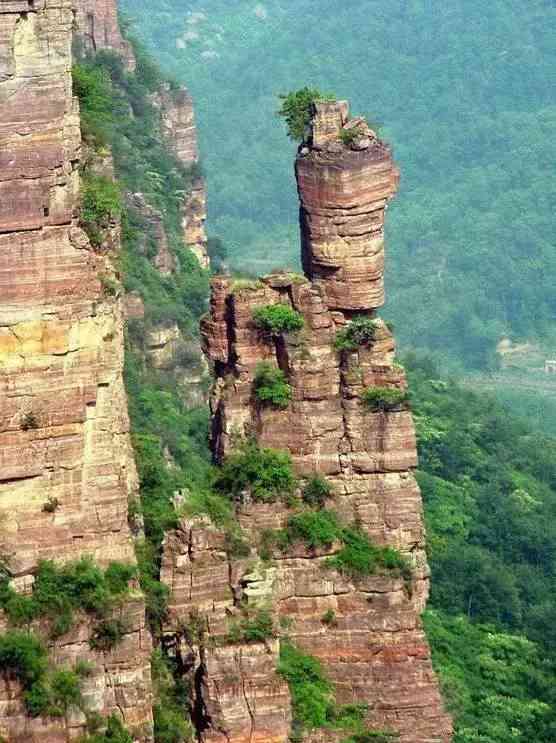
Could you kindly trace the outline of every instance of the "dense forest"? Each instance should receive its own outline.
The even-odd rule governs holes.
[[[405,345],[460,357],[469,368],[494,365],[496,343],[504,333],[517,338],[538,338],[550,345],[554,340],[556,256],[554,249],[555,192],[551,166],[555,159],[556,88],[553,83],[556,49],[553,43],[556,9],[548,0],[533,0],[525,5],[517,0],[396,0],[387,4],[358,0],[341,6],[328,0],[267,2],[193,0],[185,4],[172,0],[125,0],[123,7],[165,68],[190,87],[196,102],[204,162],[209,179],[211,228],[225,239],[234,265],[257,272],[281,262],[296,262],[298,254],[296,195],[290,165],[294,151],[275,115],[278,95],[307,84],[352,100],[356,110],[384,123],[381,134],[392,143],[402,174],[402,189],[390,212],[388,224],[388,313],[397,324],[397,334]]]
[[[533,431],[489,397],[440,378],[432,361],[410,354],[406,359],[420,444],[421,467],[418,476],[425,502],[434,593],[424,620],[447,702],[456,719],[456,743],[550,742],[556,735],[553,682],[556,659],[555,611],[552,599],[556,576],[556,440]],[[164,211],[171,247],[185,268],[175,280],[163,280],[138,248],[138,216],[121,200],[125,229],[122,275],[126,289],[140,291],[145,301],[147,323],[167,318],[176,320],[184,332],[194,335],[206,300],[207,276],[191,264],[189,254],[178,243],[174,193],[186,188],[192,174],[181,170],[159,147],[149,95],[160,79],[156,67],[139,51],[138,73],[129,76],[111,54],[83,60],[74,70],[74,86],[82,102],[85,135],[92,146],[112,145],[115,165],[124,189],[142,190]],[[145,524],[145,538],[138,547],[142,586],[147,596],[150,624],[156,636],[166,592],[158,579],[160,546],[165,530],[175,525],[174,492],[187,487],[190,511],[205,512],[222,525],[230,520],[229,505],[210,486],[216,482],[207,448],[208,414],[205,408],[190,409],[179,396],[170,376],[147,369],[137,348],[143,329],[129,325],[126,377],[142,489],[141,502],[136,504]],[[176,729],[181,690],[173,686],[162,656],[155,654],[157,741],[174,742],[188,739],[187,725]],[[236,131],[229,121],[218,129],[235,137]],[[406,254],[401,275],[410,271],[411,262]],[[400,245],[395,260],[403,260]],[[91,179],[90,190],[100,185]]]

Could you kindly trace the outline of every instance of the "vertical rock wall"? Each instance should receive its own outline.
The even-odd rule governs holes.
[[[130,444],[126,397],[123,385],[123,322],[119,298],[104,296],[101,278],[112,270],[107,258],[95,253],[77,222],[80,145],[79,112],[71,87],[73,9],[71,0],[0,0],[0,394],[0,553],[6,557],[16,588],[28,586],[39,559],[71,560],[87,553],[104,565],[112,560],[135,561],[127,518],[128,499],[136,494],[137,478]],[[117,710],[132,727],[144,727],[143,739],[149,740],[152,721],[150,702],[150,638],[145,628],[143,602],[139,597],[129,604],[127,631],[122,645],[112,653],[91,653],[88,644],[89,625],[84,619],[75,635],[65,637],[52,648],[53,657],[63,663],[78,656],[90,658],[96,670],[85,686],[93,708],[105,715]],[[0,682],[0,734],[11,740],[52,741],[67,740],[61,721],[26,719],[14,688]],[[72,721],[77,730],[83,720]]]
[[[199,157],[193,100],[186,88],[173,89],[166,83],[152,98],[153,104],[160,110],[161,124],[161,131],[174,155],[187,168],[193,168],[199,164]],[[197,174],[193,180],[191,192],[186,196],[182,208],[183,241],[194,253],[202,268],[207,269],[210,265],[207,249],[207,239],[205,231],[205,222],[207,217],[206,202],[206,185],[203,177]]]
[[[135,70],[135,59],[130,43],[123,38],[119,26],[117,0],[76,0],[75,8],[78,36],[86,51],[95,52],[106,49],[117,53],[122,57],[128,70]]]
[[[334,549],[309,552],[302,544],[272,555],[276,572],[272,590],[274,611],[291,622],[290,636],[299,646],[320,659],[335,684],[338,703],[360,703],[368,705],[368,723],[375,728],[398,731],[401,743],[437,743],[451,741],[451,723],[443,708],[420,618],[428,596],[429,574],[426,558],[421,496],[413,474],[417,459],[412,413],[401,405],[389,411],[371,412],[362,404],[363,389],[376,386],[403,390],[407,386],[403,369],[394,362],[395,346],[391,332],[378,317],[373,344],[340,353],[334,347],[335,336],[356,313],[371,316],[383,302],[384,220],[386,202],[395,192],[399,175],[388,149],[360,119],[354,137],[340,133],[355,126],[349,119],[346,103],[317,106],[311,143],[301,149],[295,166],[301,203],[302,250],[306,278],[285,274],[268,276],[249,286],[223,278],[214,279],[210,312],[202,324],[205,350],[217,374],[212,396],[213,448],[218,461],[233,449],[238,435],[254,435],[260,445],[289,450],[298,475],[323,474],[334,489],[330,505],[346,522],[359,524],[376,544],[393,546],[406,556],[413,568],[410,584],[384,573],[352,580],[323,565]],[[259,406],[253,393],[255,370],[261,360],[274,364],[286,374],[294,395],[286,410]],[[238,518],[251,543],[256,545],[263,529],[285,526],[289,513],[283,504],[238,505]],[[272,304],[285,304],[303,315],[304,328],[299,334],[264,334],[253,324],[253,309]],[[195,567],[183,562],[184,581],[195,581]],[[233,580],[234,592],[248,581],[240,569]],[[218,725],[227,729],[228,740],[237,740],[231,732],[221,714]],[[322,618],[329,611],[334,612],[334,624],[325,624]],[[180,614],[179,592],[174,591],[175,611]],[[342,736],[330,731],[325,740],[335,741]],[[209,625],[216,609],[207,609]]]

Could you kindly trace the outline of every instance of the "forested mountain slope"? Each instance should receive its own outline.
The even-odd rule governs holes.
[[[403,175],[401,192],[391,211],[389,240],[392,282],[388,310],[405,344],[458,353],[469,366],[492,363],[494,346],[502,333],[550,338],[556,310],[552,289],[556,272],[554,245],[554,181],[550,173],[556,154],[553,133],[556,120],[554,74],[556,9],[548,0],[495,0],[489,4],[478,0],[394,0],[390,4],[358,0],[342,5],[325,0],[226,3],[222,0],[126,0],[123,6],[166,69],[188,82],[198,107],[203,154],[210,183],[212,229],[227,241],[233,264],[260,270],[259,258],[272,268],[278,252],[295,260],[297,239],[293,177],[285,166],[291,149],[275,116],[277,94],[308,84],[360,102],[360,111],[385,122],[383,133],[393,144]]]

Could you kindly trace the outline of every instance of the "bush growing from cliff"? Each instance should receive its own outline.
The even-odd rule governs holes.
[[[302,491],[302,499],[307,505],[317,507],[323,507],[327,499],[331,497],[333,493],[332,485],[321,475],[315,475],[307,482]]]
[[[100,724],[105,725],[105,729],[101,732],[97,732],[87,736],[80,740],[80,743],[133,743],[133,738],[116,715],[112,715],[107,718],[105,724],[103,720]]]
[[[256,397],[261,403],[273,406],[279,408],[287,408],[292,398],[292,389],[283,371],[266,362],[262,362],[257,365],[254,381],[254,385]]]
[[[295,542],[303,542],[309,549],[327,548],[342,537],[342,528],[337,514],[333,511],[323,509],[316,511],[305,511],[290,518],[285,529],[281,530],[278,542],[279,546],[284,549]]]
[[[51,669],[46,648],[40,639],[32,633],[16,630],[12,630],[0,635],[0,674],[7,679],[16,679],[24,690],[23,699],[28,713],[32,716],[47,715],[57,717],[66,716],[71,707],[81,708],[83,704],[81,692],[81,679],[90,669],[82,664],[77,666],[73,670],[62,668]]]
[[[275,335],[283,333],[299,331],[304,327],[304,320],[302,315],[288,305],[282,304],[276,304],[257,308],[253,312],[252,314],[255,325],[262,330]]]
[[[227,637],[227,641],[233,643],[257,643],[262,642],[275,636],[275,632],[273,619],[271,615],[267,610],[261,609],[251,616],[247,616],[238,621],[232,622]]]
[[[323,95],[319,90],[305,87],[296,91],[279,95],[282,104],[277,114],[285,120],[288,136],[292,139],[298,142],[305,141],[310,131],[310,126],[315,102],[327,100],[333,101],[336,97],[328,95]]]
[[[363,346],[370,346],[374,341],[378,325],[377,321],[371,318],[363,316],[358,316],[348,323],[349,324],[337,332],[334,344],[335,348],[339,351],[354,351]]]
[[[376,386],[378,387],[370,387],[364,390],[362,394],[362,400],[365,406],[370,410],[374,412],[387,412],[397,409],[401,407],[406,408],[409,402],[409,395],[408,391],[395,388]]]
[[[379,547],[373,544],[367,534],[356,527],[347,527],[342,530],[341,535],[343,546],[335,555],[327,560],[327,566],[353,578],[361,577],[375,574],[380,571],[385,571],[402,576],[407,581],[411,580],[412,574],[411,566],[405,557],[398,551],[391,547]]]
[[[117,601],[129,591],[129,581],[136,575],[136,568],[132,565],[112,563],[104,573],[90,558],[85,557],[75,562],[59,566],[50,561],[41,561],[38,566],[32,594],[28,596],[20,595],[13,590],[6,579],[0,582],[0,606],[5,612],[11,624],[18,625],[28,624],[36,618],[44,617],[50,620],[50,631],[53,638],[65,634],[73,625],[75,612],[79,610],[84,611],[98,618],[104,618]]]
[[[121,216],[123,206],[121,192],[119,185],[107,177],[90,173],[86,173],[82,180],[82,198],[80,214],[80,220],[92,243],[97,248],[102,242],[103,232],[110,227],[114,220]]]
[[[308,510],[291,516],[283,529],[264,531],[261,546],[265,554],[269,554],[272,546],[284,551],[296,543],[304,543],[310,550],[330,548],[335,542],[341,545],[339,550],[326,561],[326,566],[354,578],[386,572],[403,577],[406,582],[411,580],[412,572],[410,563],[399,551],[391,547],[376,546],[366,533],[356,526],[344,526],[334,511],[323,509],[315,511]]]
[[[247,491],[254,501],[271,502],[280,497],[291,497],[296,483],[290,455],[287,451],[276,450],[269,448],[259,448],[255,442],[247,441],[238,450],[230,454],[216,473],[215,486],[221,492],[236,500],[240,500]]]
[[[151,669],[153,685],[154,703],[153,707],[154,719],[154,735],[156,743],[182,743],[193,739],[193,731],[190,723],[185,717],[188,701],[188,688],[181,677],[176,661],[164,655],[161,650],[157,648],[151,656]]]

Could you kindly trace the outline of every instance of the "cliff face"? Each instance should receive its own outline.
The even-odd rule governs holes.
[[[399,732],[402,743],[426,743],[451,740],[451,723],[444,711],[419,617],[428,596],[429,571],[426,560],[421,498],[412,470],[418,464],[412,415],[402,404],[372,413],[362,404],[363,391],[370,388],[406,389],[404,370],[394,362],[395,342],[385,323],[376,317],[373,343],[339,353],[334,346],[335,337],[357,313],[371,318],[383,301],[383,233],[385,205],[396,189],[398,174],[387,147],[360,121],[348,147],[339,136],[343,127],[352,128],[345,103],[316,106],[312,144],[301,149],[295,165],[300,197],[303,258],[306,276],[273,275],[247,287],[222,277],[213,280],[211,310],[201,326],[205,348],[217,374],[212,396],[213,449],[219,462],[234,449],[238,435],[255,436],[259,445],[290,451],[298,476],[324,475],[334,491],[330,504],[345,523],[357,523],[376,544],[396,547],[411,563],[411,582],[384,573],[353,580],[325,566],[325,561],[338,547],[314,551],[298,543],[286,551],[274,550],[272,575],[259,575],[276,617],[288,620],[290,639],[321,661],[335,686],[337,702],[367,704],[369,726]],[[166,544],[167,579],[172,589],[171,607],[176,622],[188,615],[195,603],[195,586],[205,597],[199,606],[208,636],[219,638],[222,606],[232,609],[250,585],[249,568],[236,561],[227,570],[221,545],[208,549],[209,532],[184,526],[184,532]],[[203,666],[204,703],[209,707],[206,740],[243,740],[237,720],[238,713],[255,732],[264,730],[268,717],[241,713],[241,688],[218,684],[226,665],[213,650],[201,650],[211,657]],[[257,366],[262,360],[282,369],[292,389],[292,399],[286,410],[260,406],[252,390]],[[237,517],[251,544],[257,544],[263,529],[284,527],[290,514],[285,505],[246,503],[237,506]],[[291,308],[303,316],[304,330],[295,334],[264,334],[253,323],[254,308],[280,304]],[[284,703],[284,693],[270,671],[250,679],[251,697],[261,694],[277,713]],[[273,723],[275,740],[287,740],[287,720]],[[235,651],[240,654],[257,655],[252,644]],[[325,740],[339,740],[342,735],[328,730]],[[323,616],[333,611],[334,623],[324,624]]]
[[[86,51],[95,52],[106,49],[117,53],[122,57],[128,70],[135,70],[135,59],[130,43],[123,38],[119,26],[117,0],[77,0],[75,7],[78,36]]]
[[[152,98],[152,102],[160,110],[161,124],[161,131],[174,155],[187,168],[196,167],[199,162],[199,157],[193,100],[186,88],[173,89],[166,83]],[[197,175],[194,179],[191,191],[185,198],[182,209],[182,222],[184,242],[196,256],[202,268],[209,269],[210,263],[207,251],[207,239],[205,231],[206,211],[206,186],[203,176]]]
[[[28,589],[39,559],[71,560],[87,553],[104,566],[111,560],[135,562],[127,519],[128,500],[137,492],[137,478],[130,445],[126,398],[122,378],[123,356],[123,325],[120,299],[104,296],[101,278],[113,274],[108,258],[93,250],[85,233],[78,226],[80,135],[78,106],[72,97],[71,56],[73,17],[71,0],[1,1],[0,6],[0,110],[0,370],[0,553],[6,558],[16,589]],[[127,626],[123,643],[109,654],[89,650],[90,627],[85,618],[77,631],[52,644],[51,653],[57,663],[87,657],[95,667],[84,688],[92,709],[106,715],[117,710],[131,726],[145,726],[144,739],[149,739],[151,725],[149,656],[151,639],[145,629],[143,601],[138,597],[126,607]],[[25,717],[15,686],[0,679],[0,733],[10,740],[55,741],[67,740],[63,722]],[[78,730],[85,719],[75,719],[68,724]]]

